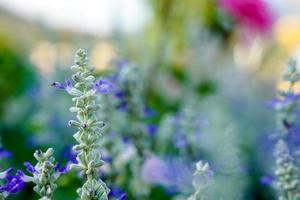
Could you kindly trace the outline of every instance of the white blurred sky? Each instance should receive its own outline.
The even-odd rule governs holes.
[[[147,0],[0,0],[0,6],[12,11],[16,14],[25,18],[38,21],[55,27],[79,31],[106,35],[116,28],[118,28],[128,33],[133,33],[141,28],[151,16],[150,7],[146,5]],[[269,3],[275,12],[280,15],[293,14],[300,14],[300,0],[264,0]]]
[[[300,13],[300,0],[265,0],[266,2],[270,4],[273,10],[280,15],[299,15]]]
[[[145,0],[0,0],[0,6],[13,12],[18,15],[27,19],[38,21],[57,28],[69,29],[79,31],[106,35],[116,28],[120,29],[128,33],[134,33],[140,29],[150,17],[150,12]]]

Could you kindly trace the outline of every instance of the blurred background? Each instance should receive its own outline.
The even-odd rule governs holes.
[[[270,136],[274,132],[275,122],[274,112],[266,107],[266,102],[274,97],[276,88],[284,88],[285,84],[280,81],[280,75],[289,57],[300,60],[300,2],[296,0],[103,0],[72,0],[0,0],[0,157],[3,150],[8,151],[9,155],[2,156],[0,162],[0,171],[10,166],[23,169],[23,162],[28,161],[34,162],[32,154],[38,148],[54,147],[57,160],[63,163],[75,158],[70,148],[75,142],[72,137],[74,131],[67,126],[67,121],[73,117],[68,110],[72,103],[68,95],[49,87],[53,81],[61,81],[70,76],[69,68],[72,64],[75,50],[82,47],[88,51],[91,63],[96,69],[97,76],[102,77],[124,74],[116,84],[128,93],[124,107],[120,104],[109,105],[110,96],[103,97],[105,118],[110,124],[103,142],[103,154],[107,156],[108,163],[101,173],[104,179],[113,188],[127,192],[127,199],[184,199],[191,191],[189,174],[197,160],[203,159],[211,163],[218,183],[209,192],[216,193],[213,199],[225,199],[266,200],[275,199],[273,188],[261,179],[272,174],[272,140]],[[81,185],[76,173],[69,173],[59,179],[59,187],[55,194],[55,199],[60,200],[76,199],[75,190]],[[163,160],[165,166],[179,166],[174,175],[179,179],[166,181],[161,174],[157,175]],[[29,185],[19,194],[8,197],[12,199],[38,199]],[[133,109],[137,104],[147,110],[146,117]],[[129,83],[128,92],[122,83]]]

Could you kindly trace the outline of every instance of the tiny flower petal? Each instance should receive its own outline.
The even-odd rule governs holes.
[[[28,162],[24,162],[24,166],[25,166],[27,171],[32,174],[34,174],[36,171],[32,164]]]
[[[66,88],[64,84],[59,82],[54,82],[50,85],[58,89],[66,89]]]
[[[2,172],[0,172],[0,179],[8,178],[6,177],[14,170],[11,168],[8,169]]]
[[[124,192],[120,197],[119,196],[117,200],[125,200],[127,196],[126,192],[125,194]]]

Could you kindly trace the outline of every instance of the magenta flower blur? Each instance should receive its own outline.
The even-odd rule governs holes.
[[[251,30],[255,31],[264,32],[270,30],[273,21],[272,16],[271,10],[269,9],[267,3],[262,0],[219,0],[218,2],[221,9],[223,10],[235,20],[242,26],[246,27]]]

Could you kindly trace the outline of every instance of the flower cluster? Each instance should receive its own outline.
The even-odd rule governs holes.
[[[96,113],[99,110],[100,106],[97,101],[97,92],[102,93],[107,93],[110,88],[108,81],[97,80],[97,82],[92,74],[93,68],[87,64],[88,58],[86,52],[80,49],[76,52],[74,64],[71,69],[74,73],[72,77],[74,83],[74,87],[71,80],[67,80],[63,83],[56,82],[51,85],[57,88],[66,90],[73,97],[72,100],[76,104],[69,110],[75,114],[76,112],[77,120],[70,120],[68,125],[77,128],[77,132],[73,135],[78,144],[73,147],[77,154],[76,158],[78,163],[72,164],[71,168],[79,170],[86,179],[86,181],[82,187],[76,191],[82,200],[104,200],[108,199],[109,190],[105,183],[98,177],[98,169],[105,163],[101,160],[101,156],[98,150],[101,136],[105,123],[99,120]]]
[[[25,162],[24,165],[25,166],[27,170],[32,176],[22,175],[21,177],[24,181],[28,182],[29,181],[33,182],[36,186],[32,189],[39,194],[41,200],[51,200],[52,197],[54,192],[57,187],[56,183],[55,183],[61,174],[66,173],[68,169],[68,165],[65,167],[60,168],[58,163],[56,163],[54,158],[53,155],[53,150],[54,149],[50,148],[45,152],[40,151],[42,150],[37,150],[34,154],[34,156],[38,162],[35,166],[31,165],[29,162]]]
[[[7,187],[5,186],[0,186],[0,200],[4,200],[8,193],[7,192]],[[9,173],[14,169],[10,168],[2,172],[0,172],[0,179],[6,179],[9,175]]]
[[[298,168],[295,166],[293,157],[290,153],[289,149],[286,142],[282,139],[280,139],[277,143],[275,148],[276,166],[275,174],[277,178],[276,187],[278,188],[279,192],[279,199],[282,200],[292,200],[300,197],[297,193],[299,184],[298,175]]]
[[[23,189],[25,185],[24,173],[20,170],[17,171],[15,175],[11,175],[11,173],[13,170],[14,169],[10,168],[5,171],[0,173],[0,179],[6,179],[6,183],[5,185],[0,187],[0,198],[1,200],[6,198],[9,194],[13,194],[17,193]]]
[[[8,168],[7,170],[0,172],[0,180],[4,180],[5,184],[1,185],[0,186],[0,200],[3,200],[11,194],[13,194],[17,193],[23,189],[25,184],[23,178],[22,180],[23,174],[24,173],[20,170],[17,171],[15,175],[12,175],[13,169],[14,168]],[[0,148],[0,159],[9,157],[12,155],[11,152],[8,151],[1,147]]]

